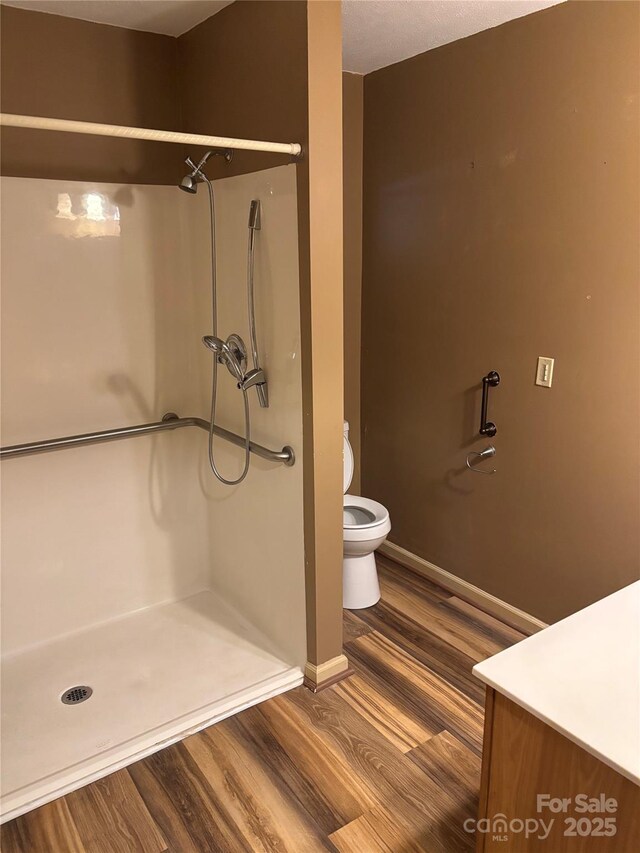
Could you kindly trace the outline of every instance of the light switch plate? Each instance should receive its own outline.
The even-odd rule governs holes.
[[[536,380],[534,384],[545,387],[551,387],[554,367],[554,359],[547,357],[538,357],[537,365]]]

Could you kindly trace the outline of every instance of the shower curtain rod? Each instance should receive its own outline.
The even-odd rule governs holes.
[[[164,415],[161,421],[114,429],[16,445],[0,448],[0,460],[30,455],[77,446],[100,443],[188,426],[196,426],[208,432],[210,425],[208,421],[197,417],[181,417],[171,412]],[[260,457],[270,461],[281,462],[289,467],[294,465],[295,459],[294,449],[287,445],[280,451],[275,451],[250,441],[250,451]],[[237,446],[245,448],[244,438],[214,424],[214,434]]]
[[[94,123],[81,121],[1,113],[0,122],[2,126],[95,135],[203,146],[215,148],[228,148],[285,154],[300,158],[303,149],[299,143],[279,143],[169,131]]]

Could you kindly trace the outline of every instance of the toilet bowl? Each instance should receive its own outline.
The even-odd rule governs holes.
[[[375,605],[380,598],[380,591],[374,552],[385,540],[391,528],[388,510],[381,504],[370,499],[347,494],[353,475],[353,453],[348,438],[349,425],[344,421],[344,489],[343,512],[343,607],[347,609],[362,609]]]

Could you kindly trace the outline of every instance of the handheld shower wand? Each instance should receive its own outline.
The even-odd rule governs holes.
[[[248,242],[247,265],[248,313],[251,346],[253,369],[250,383],[243,387],[251,387],[255,385],[260,406],[266,409],[269,405],[268,390],[266,375],[260,365],[257,341],[255,314],[254,285],[254,263],[255,235],[257,231],[261,230],[261,206],[259,200],[255,199],[250,202],[248,225],[249,233]]]
[[[237,380],[238,388],[244,391],[252,387],[264,384],[265,380],[264,371],[260,368],[255,368],[247,371],[247,355],[246,348],[242,339],[239,335],[233,334],[225,341],[214,335],[203,336],[202,341],[205,346],[215,354],[218,363],[225,364],[232,375]]]
[[[204,345],[214,353],[219,363],[225,364],[238,383],[240,388],[246,377],[246,349],[243,342],[239,336],[231,334],[226,342],[214,335],[207,335],[202,338]]]

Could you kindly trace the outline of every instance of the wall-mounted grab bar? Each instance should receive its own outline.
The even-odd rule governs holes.
[[[106,442],[189,426],[196,426],[208,432],[210,427],[209,422],[204,419],[196,417],[180,417],[173,413],[166,413],[161,421],[114,429],[16,445],[0,448],[0,459],[7,459],[57,450],[72,447]],[[295,462],[295,455],[292,447],[286,446],[280,451],[275,451],[251,441],[250,446],[251,452],[262,458],[271,461],[281,462],[287,466],[293,466]],[[245,439],[221,427],[214,425],[214,434],[237,446],[245,448]]]
[[[482,380],[482,396],[481,417],[479,433],[484,436],[495,436],[497,432],[497,428],[495,424],[487,420],[488,401],[489,387],[496,387],[500,382],[500,375],[495,371],[490,371]]]

